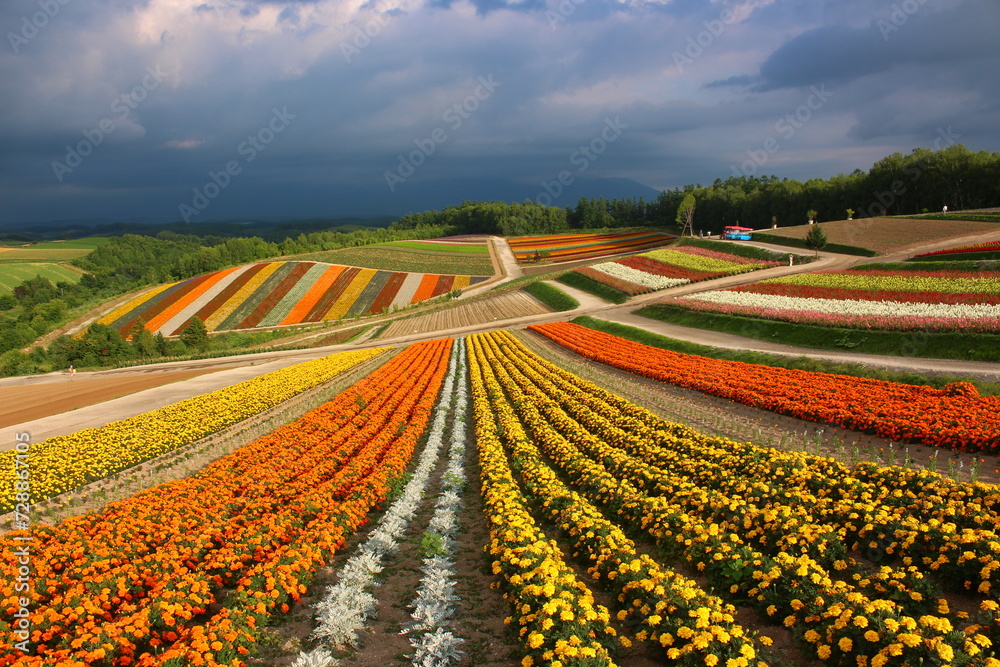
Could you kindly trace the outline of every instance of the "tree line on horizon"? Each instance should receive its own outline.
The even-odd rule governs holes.
[[[802,181],[774,176],[735,175],[707,186],[695,184],[660,192],[654,200],[582,198],[573,206],[549,207],[537,203],[467,202],[439,210],[410,213],[393,222],[389,229],[407,230],[423,225],[454,227],[462,233],[500,234],[506,236],[556,233],[569,230],[643,226],[672,226],[685,196],[693,194],[697,202],[694,228],[718,234],[724,226],[737,225],[758,228],[807,224],[813,211],[817,222],[857,217],[919,214],[941,212],[946,205],[952,211],[1000,206],[1000,152],[969,151],[962,143],[937,150],[916,148],[907,156],[897,152],[878,160],[867,173],[857,168],[853,173]]]

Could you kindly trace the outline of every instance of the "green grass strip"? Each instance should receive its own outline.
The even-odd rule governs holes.
[[[807,248],[804,239],[768,234],[754,233],[752,236],[754,241],[798,248]],[[832,243],[828,243],[822,251],[843,254],[873,257],[878,256],[879,253],[869,249],[854,246]]]
[[[747,258],[768,261],[780,261],[786,264],[788,257],[786,253],[781,253],[766,249],[748,245],[740,245],[739,243],[686,237],[682,237],[676,245],[702,248],[718,252],[723,252]],[[812,256],[805,256],[796,254],[796,264],[814,260]]]
[[[870,263],[856,265],[850,268],[851,272],[876,270],[887,271],[927,272],[950,271],[968,272],[987,271],[1000,271],[1000,262],[968,261],[949,261],[940,259],[936,261],[912,262],[908,260],[904,262]]]
[[[571,271],[560,276],[558,280],[563,283],[589,293],[612,303],[619,304],[626,302],[630,296],[625,293],[614,288],[598,282],[586,276]]]
[[[432,243],[417,241],[394,241],[381,244],[375,244],[382,246],[445,253],[484,254],[489,254],[489,247],[485,244]]]
[[[967,252],[934,255],[923,257],[914,257],[907,260],[907,262],[924,263],[928,262],[943,263],[966,261],[991,261],[1000,260],[1000,251],[971,251]]]
[[[562,312],[572,310],[580,306],[579,302],[574,298],[556,287],[544,282],[532,282],[525,286],[523,290],[533,296],[547,306],[556,311]]]
[[[657,304],[638,309],[637,314],[678,325],[718,331],[765,341],[808,348],[894,356],[1000,362],[1000,335],[962,332],[888,331],[828,327],[714,313],[699,312],[675,305]]]
[[[914,385],[929,385],[940,389],[949,382],[964,381],[975,384],[982,395],[1000,395],[1000,383],[986,382],[969,377],[947,376],[927,376],[914,372],[903,372],[874,368],[859,364],[836,362],[805,357],[791,357],[760,352],[719,348],[674,339],[639,328],[586,316],[581,316],[573,319],[573,323],[654,347],[680,353],[781,368],[845,375],[856,377],[876,379]]]

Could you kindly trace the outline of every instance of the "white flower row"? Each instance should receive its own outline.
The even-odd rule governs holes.
[[[929,317],[940,318],[1000,318],[1000,305],[988,304],[955,304],[815,298],[778,295],[739,291],[718,290],[689,295],[688,299],[727,305],[770,309],[797,310],[850,315]]]
[[[458,529],[462,500],[461,493],[466,483],[465,462],[467,441],[465,432],[468,409],[467,385],[463,382],[457,387],[448,464],[443,476],[442,491],[437,502],[435,512],[429,523],[428,532],[440,536],[442,553],[431,555],[424,559],[422,569],[424,574],[415,599],[410,606],[414,609],[413,620],[404,631],[426,631],[410,641],[416,650],[413,662],[416,667],[444,667],[461,658],[462,652],[457,648],[464,640],[454,636],[448,628],[458,600],[455,588],[454,536]],[[465,342],[462,338],[458,343],[456,353],[459,358],[460,377],[465,377]]]
[[[383,568],[383,559],[398,548],[398,539],[407,531],[414,516],[422,503],[424,493],[444,442],[446,423],[458,375],[458,355],[453,351],[449,364],[449,371],[438,402],[428,438],[412,477],[356,554],[349,559],[339,571],[337,584],[327,587],[324,597],[315,607],[317,626],[312,635],[321,641],[312,652],[300,652],[293,667],[329,667],[337,664],[329,649],[359,644],[357,634],[377,612],[377,601],[370,591],[378,585],[375,577]],[[459,386],[464,390],[464,382],[459,381]]]
[[[611,261],[592,265],[590,268],[613,277],[656,290],[664,289],[681,285],[688,284],[691,280],[680,278],[672,278],[649,273]]]

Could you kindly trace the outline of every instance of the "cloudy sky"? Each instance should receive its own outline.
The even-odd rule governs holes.
[[[435,0],[4,0],[0,10],[0,223],[86,218],[179,220],[300,217],[396,213],[490,197],[572,204],[581,191],[641,193],[743,173],[807,178],[865,169],[885,154],[959,141],[972,150],[1000,150],[1000,3],[991,0]]]

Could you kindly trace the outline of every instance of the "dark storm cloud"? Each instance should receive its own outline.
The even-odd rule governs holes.
[[[503,0],[307,0],[169,0],[69,2],[30,36],[0,44],[0,220],[76,217],[178,217],[178,208],[234,161],[240,170],[200,214],[200,218],[377,213],[483,196],[532,196],[562,170],[580,168],[572,160],[615,118],[628,127],[576,176],[579,187],[626,178],[657,188],[728,177],[731,168],[776,133],[775,126],[808,103],[811,86],[827,85],[832,94],[761,169],[802,179],[866,167],[887,152],[931,144],[938,127],[952,125],[971,149],[999,149],[1000,89],[995,35],[998,8],[985,0],[930,0],[892,23],[894,2],[765,0],[728,1]],[[37,0],[20,0],[0,6],[0,31],[17,36],[39,7]],[[433,145],[413,175],[392,192],[385,180],[413,151]],[[293,116],[279,133],[268,130],[276,110]],[[88,151],[70,171],[59,174],[53,163],[68,163],[77,149]],[[498,83],[489,95],[477,94],[482,76]],[[681,68],[676,56],[697,45]],[[167,72],[153,82],[148,70]]]

